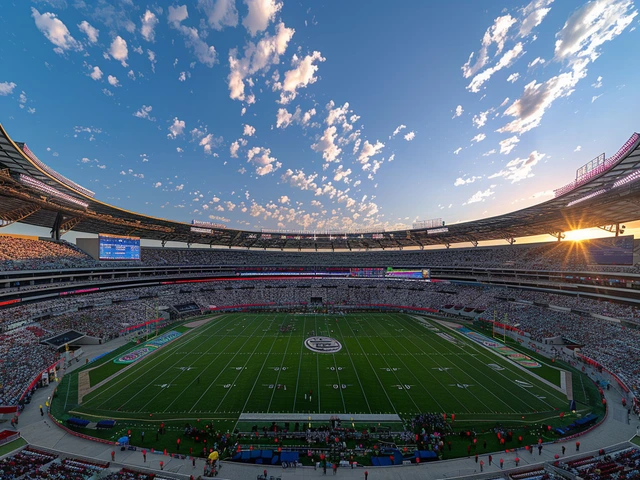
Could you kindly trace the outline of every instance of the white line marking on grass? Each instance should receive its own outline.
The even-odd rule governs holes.
[[[349,326],[362,352],[370,366],[370,367],[379,383],[380,386],[393,410],[395,414],[398,414],[397,410],[394,403],[391,400],[388,393],[385,388],[378,375],[376,370],[370,362],[368,354],[364,354],[365,351],[360,342],[358,337],[350,326]]]
[[[362,383],[359,376],[351,354],[347,346],[346,337],[342,333],[340,322],[337,322],[339,331],[344,340],[343,345],[348,356],[350,360],[360,387],[368,409],[369,413],[373,413],[369,404],[367,396]]]
[[[158,362],[163,362],[165,358],[170,358],[169,353],[173,353],[176,349],[181,348],[200,338],[200,336],[193,333],[177,339],[176,343],[164,347],[156,354],[147,356],[132,365],[130,371],[125,374],[120,375],[114,382],[110,382],[100,389],[97,394],[83,405],[87,406],[100,398],[107,392],[124,382],[126,384],[118,390],[95,408],[100,409],[104,404],[108,403],[114,398],[118,396],[122,391],[130,386],[131,382],[127,381],[132,375],[136,375],[136,379],[142,378],[145,369],[151,370],[157,366]],[[203,330],[205,331],[217,324],[217,322],[212,322]],[[150,359],[157,360],[154,362],[144,361]],[[192,332],[196,332],[195,328]]]
[[[442,406],[431,393],[431,392],[422,382],[418,376],[414,373],[412,369],[408,367],[402,359],[397,355],[398,359],[417,381],[443,412],[446,410]],[[427,371],[440,386],[446,391],[450,393],[448,389],[433,374],[428,369]],[[422,364],[412,353],[411,355],[418,364]],[[464,402],[460,402],[463,407],[469,412],[468,408],[464,405]],[[389,347],[388,343],[383,339],[386,345]],[[408,351],[408,350],[403,344],[403,348]]]
[[[269,413],[277,387],[280,375],[283,370],[284,363],[288,350],[291,338],[293,336],[293,332],[289,332],[288,331],[289,335],[287,343],[278,372],[275,383],[274,384],[275,388],[273,389],[271,397],[267,409],[267,413]],[[285,321],[287,318],[285,316]],[[265,358],[265,363],[267,361]],[[254,385],[255,388],[255,382]],[[264,368],[264,363],[263,366]],[[253,387],[252,390],[253,392]],[[245,405],[246,407],[246,402]]]
[[[298,393],[299,382],[301,369],[302,365],[303,352],[305,347],[304,344],[304,338],[306,335],[306,317],[303,317],[303,330],[302,328],[303,336],[303,340],[300,347],[300,356],[298,366],[298,370],[296,382],[295,392],[292,412],[296,412],[296,404]]]

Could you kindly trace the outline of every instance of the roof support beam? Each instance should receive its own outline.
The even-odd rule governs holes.
[[[10,225],[17,222],[41,210],[41,206],[34,204],[27,204],[24,206],[16,209],[6,213],[0,213],[0,228]]]
[[[82,217],[74,217],[65,221],[60,226],[60,235],[64,235],[66,233],[70,231],[82,221]]]
[[[606,231],[610,233],[614,233],[617,238],[620,234],[624,234],[626,226],[624,225],[620,225],[620,223],[615,223],[617,224],[612,224],[608,225],[598,226],[599,229]]]

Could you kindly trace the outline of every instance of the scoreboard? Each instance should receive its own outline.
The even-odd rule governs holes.
[[[132,261],[140,260],[140,237],[134,237],[109,235],[99,234],[99,260],[117,260]]]

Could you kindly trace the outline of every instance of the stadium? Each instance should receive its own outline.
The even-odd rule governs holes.
[[[638,414],[638,301],[637,240],[625,235],[623,223],[636,220],[640,191],[640,136],[634,133],[621,149],[557,193],[554,199],[510,214],[457,225],[433,224],[407,231],[346,233],[240,231],[202,222],[178,223],[129,212],[99,201],[86,189],[57,173],[0,128],[0,215],[4,226],[17,222],[51,229],[51,238],[0,236],[2,258],[3,418],[17,428],[44,407],[50,430],[39,440],[28,423],[20,433],[32,445],[17,455],[45,463],[62,454],[65,465],[93,475],[119,463],[143,476],[162,466],[163,475],[211,472],[210,454],[226,463],[219,475],[246,479],[267,467],[295,477],[305,468],[342,465],[341,471],[381,466],[418,467],[402,475],[471,474],[467,458],[482,455],[515,469],[514,478],[533,478],[546,470],[560,478],[581,463],[596,468],[606,460],[596,452],[616,448],[606,461],[623,469],[634,458],[632,417]],[[561,241],[568,230],[598,226],[610,230],[611,237],[577,243]],[[582,443],[597,454],[563,464],[540,457]],[[544,234],[556,236],[557,242],[517,245],[516,238]],[[140,239],[183,242],[188,248],[140,247]],[[60,238],[71,229],[96,235],[78,238],[76,246]],[[72,439],[64,454],[54,448],[61,434]],[[478,242],[500,239],[505,246],[481,247]],[[462,456],[464,468],[447,464]],[[10,441],[17,435],[7,428],[5,435]],[[448,248],[466,241],[470,248]]]
[[[634,105],[640,102],[638,55],[640,16],[634,0],[490,2],[292,2],[288,0],[200,0],[191,2],[114,0],[31,0],[3,3],[0,88],[0,480],[284,480],[338,475],[346,479],[640,480],[640,238],[640,137]]]

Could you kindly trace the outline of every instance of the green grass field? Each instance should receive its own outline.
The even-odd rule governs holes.
[[[544,383],[535,375],[536,369],[522,371],[507,360],[451,331],[447,332],[457,340],[454,345],[410,316],[397,314],[350,314],[345,316],[241,313],[220,316],[193,330],[125,370],[108,361],[90,373],[92,378],[102,379],[101,370],[111,373],[123,370],[105,385],[85,396],[81,405],[66,405],[73,415],[148,421],[152,413],[154,420],[192,419],[201,418],[236,420],[241,413],[281,413],[398,414],[402,419],[421,412],[454,412],[459,420],[518,419],[524,414],[531,420],[557,416],[556,411],[567,408],[566,396]],[[305,347],[304,340],[312,334],[333,337],[343,345],[336,354],[315,353]],[[279,328],[291,325],[291,331],[281,332]],[[503,369],[497,370],[487,364],[499,365]],[[445,329],[430,321],[432,328]],[[310,402],[304,395],[313,392]]]

